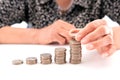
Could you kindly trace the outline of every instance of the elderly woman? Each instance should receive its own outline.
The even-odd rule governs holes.
[[[109,16],[111,19],[119,23],[120,23],[120,0],[11,0],[0,0],[0,28],[1,26],[0,33],[0,43],[20,43],[41,44],[47,44],[55,42],[57,42],[60,44],[64,44],[68,42],[71,38],[71,36],[69,36],[69,32],[71,29],[82,28],[84,28],[78,32],[75,37],[76,40],[81,41],[82,44],[87,44],[87,48],[91,50],[93,49],[97,49],[101,54],[109,54],[109,55],[115,51],[115,50],[120,48],[120,37],[118,36],[120,33],[120,29],[117,25],[116,27],[112,29],[113,33],[114,36],[112,36],[109,31],[109,33],[107,33],[106,25],[106,21],[102,19],[105,15]],[[12,24],[21,22],[25,20],[28,24],[27,28],[17,28],[11,27]]]

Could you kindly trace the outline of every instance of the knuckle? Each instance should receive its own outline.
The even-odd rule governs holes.
[[[90,37],[93,35],[89,35],[85,37],[89,42],[90,42],[94,39]]]
[[[110,42],[113,42],[113,39],[111,35],[107,35],[106,40]]]
[[[59,19],[59,20],[56,21],[58,22],[63,22],[63,21]]]
[[[51,28],[51,31],[54,32],[58,32],[58,31],[60,28],[60,26],[55,25],[54,23]]]
[[[91,22],[87,24],[86,27],[89,27],[96,28],[94,24],[94,22]]]
[[[104,34],[106,34],[106,30],[105,26],[101,26],[99,29],[100,34],[106,35]]]
[[[103,45],[101,40],[97,40],[97,41],[92,42],[95,47],[101,47],[99,46]]]
[[[101,41],[102,44],[105,45],[113,44],[113,41],[111,35],[106,35]]]
[[[58,32],[57,29],[51,28],[53,29],[49,30],[49,34],[53,39],[56,35],[57,37]]]
[[[101,42],[97,41],[92,43],[94,44],[92,45],[96,46]]]
[[[93,22],[97,25],[105,25],[106,23],[106,21],[102,19],[98,19],[94,21]]]
[[[95,20],[87,24],[89,25],[86,26],[93,26],[91,27],[96,28],[102,25],[105,25],[106,24],[105,20],[100,19],[96,19],[98,20]]]
[[[92,34],[88,34],[85,38],[90,42],[94,41],[95,39],[96,41],[96,34],[94,33],[90,33]]]
[[[103,27],[105,28],[105,34],[109,34],[110,32],[110,28],[107,26]]]
[[[96,20],[91,23],[93,26],[93,27],[97,28],[95,27],[99,27],[100,23],[100,22],[99,18],[98,20]]]

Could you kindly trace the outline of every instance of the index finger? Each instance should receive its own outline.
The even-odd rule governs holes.
[[[86,28],[84,28],[78,32],[76,36],[75,37],[76,40],[79,41],[88,34],[95,30],[96,28],[102,25],[106,25],[106,21],[101,19],[100,19],[93,21],[89,23],[84,27]]]

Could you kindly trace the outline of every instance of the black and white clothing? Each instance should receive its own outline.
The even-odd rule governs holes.
[[[8,25],[10,26],[11,25],[15,23],[19,23],[23,21],[25,21],[29,23],[31,23],[33,28],[41,28],[47,26],[51,24],[55,21],[59,19],[63,20],[75,25],[78,28],[84,27],[86,24],[96,19],[100,19],[106,15],[110,17],[113,20],[119,23],[120,25],[120,0],[74,0],[73,6],[72,6],[71,10],[67,13],[63,15],[60,14],[58,10],[58,6],[56,4],[54,0],[0,0],[0,27],[2,27]]]

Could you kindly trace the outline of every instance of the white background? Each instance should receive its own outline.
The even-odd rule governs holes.
[[[77,65],[70,64],[69,61],[69,47],[68,45],[64,46],[52,45],[6,45],[2,44],[4,45],[0,45],[0,80],[66,80],[64,79],[73,80],[120,80],[120,51],[116,51],[112,56],[108,58],[104,58],[100,56],[97,52],[93,51],[87,51],[83,46],[83,52],[82,63]],[[68,63],[63,65],[59,65],[54,63],[54,49],[57,47],[63,47],[67,48],[67,59],[66,59]],[[53,63],[49,65],[44,65],[40,64],[40,54],[42,53],[51,53],[53,57]],[[38,59],[38,64],[34,65],[26,65],[25,63],[25,59],[28,57],[37,57]],[[14,60],[15,59],[20,59],[24,60],[24,64],[20,65],[12,65],[12,60]]]

